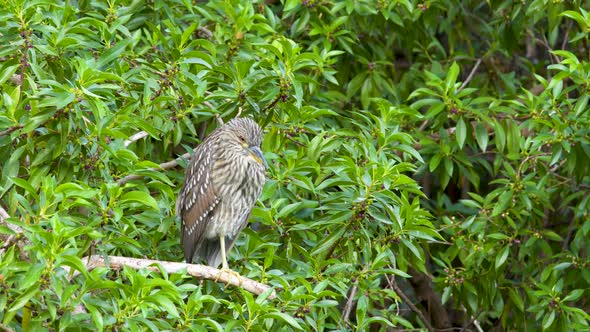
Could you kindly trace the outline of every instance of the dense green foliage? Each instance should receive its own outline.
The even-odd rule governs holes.
[[[376,330],[462,327],[489,330],[589,329],[590,232],[590,14],[584,1],[412,1],[326,0],[246,1],[116,0],[42,1],[0,0],[0,205],[11,217],[5,222],[22,227],[17,243],[5,240],[14,233],[6,224],[0,225],[4,250],[0,257],[0,327],[6,330],[248,330]],[[229,121],[241,109],[265,127],[263,150],[269,166],[265,188],[252,216],[253,227],[246,229],[229,256],[230,266],[241,274],[277,288],[279,296],[273,300],[210,281],[200,282],[187,275],[100,268],[87,272],[81,257],[93,254],[151,258],[166,261],[182,261],[175,201],[186,162],[171,170],[152,169],[191,150],[216,125],[215,115]],[[123,183],[117,181],[132,173],[143,177]],[[132,142],[124,142],[142,130],[147,136]],[[83,272],[71,280],[64,267]]]

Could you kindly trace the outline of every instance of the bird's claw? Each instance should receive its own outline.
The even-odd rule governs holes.
[[[228,268],[221,268],[215,280],[215,282],[218,282],[221,277],[223,273],[227,273],[229,277],[227,279],[226,286],[230,285],[231,283],[231,277],[232,275],[236,277],[238,280],[238,285],[241,286],[242,284],[242,278],[239,273]]]

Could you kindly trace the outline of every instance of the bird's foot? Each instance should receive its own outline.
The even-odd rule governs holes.
[[[226,282],[226,286],[230,285],[231,283],[232,276],[236,277],[238,280],[238,285],[241,286],[242,284],[242,278],[239,273],[228,268],[221,268],[220,270],[219,268],[219,273],[216,278],[215,280],[217,283],[223,274],[223,273],[227,273],[229,277],[225,280]]]

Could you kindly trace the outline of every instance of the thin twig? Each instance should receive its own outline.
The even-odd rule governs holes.
[[[9,214],[0,206],[0,223],[4,222],[4,220],[10,218]]]
[[[7,332],[13,332],[13,330],[9,327],[1,323],[0,324],[0,331]]]
[[[93,255],[82,258],[82,261],[85,265],[88,271],[98,267],[108,267],[112,269],[121,269],[125,266],[136,270],[145,269],[156,272],[161,271],[156,265],[160,265],[168,274],[179,273],[185,270],[187,274],[202,280],[212,280],[239,288],[243,289],[253,294],[260,295],[272,288],[271,287],[248,278],[231,271],[221,270],[205,265],[144,259],[116,256],[111,256],[105,257],[101,255]],[[276,297],[276,292],[273,290],[267,298],[272,299]],[[80,271],[73,271],[72,278],[80,274]],[[69,272],[70,268],[66,265],[64,268]]]
[[[201,38],[210,39],[213,35],[213,34],[210,30],[205,27],[199,27],[195,30],[197,31],[197,36]]]
[[[429,121],[428,120],[429,119],[424,120],[423,122],[418,129],[418,131],[423,131],[427,125]]]
[[[434,331],[434,328],[426,318],[423,312],[417,308],[407,295],[401,290],[397,284],[394,276],[386,276],[386,279],[389,285],[395,292],[404,302],[405,304],[409,306],[411,310],[417,314],[423,322],[426,327],[428,331]]]
[[[16,233],[9,236],[8,236],[4,242],[3,246],[0,249],[0,255],[2,255],[6,250],[8,248],[13,244],[16,242],[18,234],[22,233],[22,229],[18,226],[8,223],[4,221],[10,217],[6,211],[0,206],[0,224],[6,224],[8,228],[9,228]]]
[[[13,132],[19,129],[24,128],[22,127],[24,126],[19,124],[11,127],[1,132],[0,133],[0,137],[8,135]]]
[[[474,319],[473,324],[477,329],[480,332],[484,332],[484,331],[481,327],[478,321],[476,319],[475,321]]]
[[[130,137],[129,139],[124,141],[124,146],[127,147],[134,142],[148,136],[148,133],[144,131],[141,131],[131,136]]]
[[[516,175],[516,179],[519,180],[520,178],[521,172],[523,167],[525,163],[532,159],[536,159],[536,158],[549,155],[549,153],[540,153],[542,154],[534,155],[530,155],[523,159],[518,168],[517,171]]]
[[[354,302],[354,298],[356,294],[358,287],[357,288],[357,283],[356,281],[352,287],[350,294],[348,298],[342,314],[342,320],[345,322],[349,322],[349,318],[352,308]]]
[[[568,42],[569,34],[573,24],[573,21],[571,20],[569,20],[568,25],[565,32],[563,41],[561,47],[562,50],[565,50]]]
[[[549,54],[551,59],[555,61],[555,63],[557,63],[561,62],[561,60],[558,56],[553,53],[553,50],[549,44],[547,39],[544,34],[543,37],[543,39],[537,39],[540,44],[544,46],[547,50]]]
[[[467,78],[466,79],[459,88],[456,92],[458,93],[464,89],[466,85],[470,82],[477,70],[482,61],[482,58],[478,58],[478,59]]]
[[[174,160],[159,164],[159,167],[155,167],[147,169],[153,171],[167,170],[175,167],[178,166],[178,161],[184,159],[190,159],[192,155],[192,153],[191,152],[187,152],[180,157]],[[127,182],[133,180],[140,179],[145,176],[135,174],[131,174],[124,177],[117,181],[117,183],[121,186]]]
[[[285,135],[286,138],[292,142],[300,147],[304,147],[306,145],[296,140],[292,137],[288,135]]]

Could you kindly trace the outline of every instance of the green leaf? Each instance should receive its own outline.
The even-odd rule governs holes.
[[[146,300],[148,299],[153,301],[163,308],[165,312],[166,312],[173,317],[177,317],[176,318],[180,317],[175,305],[174,304],[168,297],[162,294],[159,293],[149,296]]]
[[[304,202],[297,202],[288,205],[284,207],[276,214],[276,218],[280,218],[291,215],[300,208],[302,207],[303,203]]]
[[[0,86],[4,84],[6,81],[7,80],[14,75],[19,67],[19,65],[14,65],[4,68],[4,69],[0,74]]]
[[[497,148],[499,152],[503,152],[506,145],[506,136],[505,131],[503,126],[499,121],[495,120],[494,119],[494,124],[493,124],[495,136],[495,141],[494,139]]]
[[[20,309],[28,303],[31,298],[35,297],[40,291],[39,287],[33,286],[15,300],[9,310],[9,312],[14,312]]]
[[[292,10],[298,6],[300,4],[301,0],[287,0],[284,5],[283,10],[286,12],[288,12]]]
[[[455,62],[453,62],[453,63],[449,69],[446,80],[445,81],[445,90],[447,93],[451,91],[451,89],[456,82],[460,69],[459,65]]]
[[[132,39],[123,39],[116,42],[114,47],[109,48],[106,52],[102,53],[102,54],[96,65],[98,68],[102,68],[107,65],[110,65],[115,59],[119,58],[126,48],[132,41]]]
[[[441,299],[443,304],[447,303],[450,298],[452,294],[452,290],[451,287],[445,287],[443,291],[443,293]]]
[[[524,304],[521,296],[515,288],[508,288],[508,291],[510,299],[512,300],[517,309],[518,309],[522,312],[524,312]]]
[[[272,312],[264,315],[265,318],[270,318],[279,320],[287,323],[293,327],[299,330],[303,330],[303,329],[296,319],[284,313],[280,312]]]
[[[405,239],[401,239],[401,241],[405,247],[407,247],[415,256],[417,258],[421,261],[424,261],[424,257],[423,259],[421,252],[419,250],[412,242]]]
[[[487,130],[483,123],[479,122],[478,122],[475,129],[476,129],[476,138],[478,145],[483,152],[485,152],[487,148],[489,138]]]
[[[555,311],[551,311],[549,314],[544,316],[542,324],[543,328],[544,329],[548,329],[553,324],[555,317]]]
[[[35,189],[31,186],[29,182],[23,179],[21,179],[17,177],[10,177],[11,181],[16,185],[22,188],[27,192],[32,195],[35,200],[36,200],[40,199]]]
[[[96,326],[97,331],[102,331],[104,327],[104,320],[102,315],[98,309],[92,305],[86,304],[85,304],[85,309],[89,311],[91,315],[92,319],[92,320]]]
[[[433,155],[429,163],[429,168],[430,172],[434,172],[438,167],[440,163],[443,158],[443,155],[441,154],[436,154],[434,155]]]
[[[566,302],[567,301],[576,301],[584,294],[584,290],[582,289],[575,289],[566,296],[562,301]]]
[[[493,217],[497,216],[502,213],[507,209],[509,204],[512,202],[513,192],[510,190],[501,194],[498,200],[498,203],[494,205],[491,215]]]
[[[496,257],[495,262],[495,268],[498,269],[505,263],[510,251],[510,247],[509,246],[504,246]]]
[[[335,231],[334,231],[317,246],[316,247],[311,253],[312,256],[316,256],[321,253],[322,253],[327,250],[339,240],[341,239],[347,228],[343,227],[337,227],[339,228]]]
[[[157,211],[159,211],[158,203],[154,198],[147,193],[142,191],[132,191],[126,193],[122,195],[120,202],[125,203],[134,202],[143,204]]]
[[[463,117],[461,117],[458,122],[456,128],[456,138],[460,149],[463,149],[467,134],[467,129]]]
[[[357,302],[356,313],[357,323],[362,326],[362,324],[366,316],[366,315],[368,308],[369,303],[367,296],[363,295],[362,295],[358,298]]]

